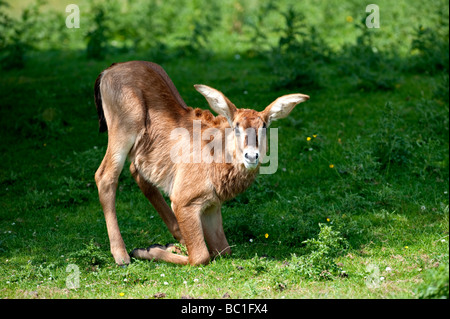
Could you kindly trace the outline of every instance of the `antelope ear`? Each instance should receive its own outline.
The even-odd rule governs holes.
[[[299,94],[288,94],[290,95],[285,95],[278,98],[268,106],[261,113],[267,124],[268,127],[271,122],[279,119],[287,117],[296,105],[309,99],[309,95]]]
[[[234,104],[229,101],[229,100],[224,94],[217,90],[205,85],[198,84],[194,85],[195,89],[205,97],[209,104],[212,110],[214,110],[217,114],[222,115],[226,117],[231,127],[233,126],[233,122],[234,116],[237,110]]]

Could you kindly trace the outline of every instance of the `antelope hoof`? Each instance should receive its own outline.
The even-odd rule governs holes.
[[[126,255],[121,255],[116,257],[114,254],[113,256],[117,265],[122,267],[126,267],[130,262],[130,257],[127,253]]]

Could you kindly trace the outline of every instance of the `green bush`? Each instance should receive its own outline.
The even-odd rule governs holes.
[[[111,258],[110,257],[107,250],[101,248],[97,245],[92,238],[89,244],[84,244],[84,248],[76,252],[70,253],[70,258],[73,259],[76,264],[82,265],[85,267],[99,267],[105,265],[109,263]]]
[[[86,35],[87,45],[86,50],[88,58],[99,59],[103,59],[106,53],[108,45],[108,40],[110,36],[110,30],[106,22],[105,16],[107,11],[101,6],[97,6],[93,8],[94,16],[92,26],[90,31]]]
[[[447,24],[441,27],[447,30],[443,35],[441,29],[427,28],[420,25],[415,31],[415,35],[411,45],[411,50],[414,55],[412,56],[410,69],[416,72],[426,72],[432,74],[440,72],[448,73],[449,69],[449,49],[448,18],[447,20]]]
[[[25,33],[26,31],[25,24],[29,17],[29,11],[24,11],[21,20],[16,20],[12,18],[2,10],[8,5],[4,2],[0,2],[0,27],[0,67],[7,69],[22,68],[24,65],[24,60],[25,52],[29,49],[29,45],[25,40]]]
[[[375,43],[376,30],[367,28],[365,24],[365,19],[359,23],[355,24],[355,31],[360,33],[354,44],[345,44],[342,49],[337,55],[337,59],[339,75],[349,77],[353,87],[359,90],[369,91],[382,90],[390,90],[394,89],[395,85],[399,81],[398,72],[394,72],[399,69],[399,61],[393,58],[394,54],[378,48]]]
[[[331,279],[340,274],[340,267],[335,262],[335,258],[341,254],[347,247],[347,241],[342,237],[338,231],[333,230],[332,226],[330,226],[323,224],[319,224],[320,230],[317,238],[309,239],[303,242],[306,246],[307,254],[300,256],[292,255],[292,261],[289,267],[304,276],[309,278],[324,279]]]
[[[449,299],[449,264],[442,264],[436,268],[428,270],[424,275],[424,282],[417,288],[416,292],[419,299]]]
[[[209,39],[212,32],[220,23],[222,17],[221,14],[221,7],[215,2],[211,1],[205,4],[205,10],[198,15],[193,17],[192,28],[192,32],[188,35],[179,37],[182,43],[178,50],[180,55],[197,55],[201,54],[202,56],[207,57],[213,53],[209,48],[211,44]]]
[[[319,35],[314,27],[307,27],[306,19],[304,15],[290,7],[286,12],[281,12],[284,22],[284,27],[275,30],[280,34],[278,45],[269,52],[269,61],[274,73],[279,77],[273,85],[275,89],[279,89],[283,88],[290,89],[296,89],[302,87],[319,87],[323,84],[320,78],[324,75],[319,73],[320,68],[325,62],[329,62],[330,50]]]

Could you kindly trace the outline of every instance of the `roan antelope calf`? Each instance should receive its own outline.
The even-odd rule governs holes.
[[[213,110],[219,114],[216,118],[209,111],[187,107],[166,72],[157,64],[141,61],[132,61],[112,65],[100,74],[95,83],[95,101],[99,118],[100,132],[108,131],[108,144],[105,156],[95,175],[100,201],[104,212],[110,244],[111,252],[117,264],[121,265],[130,263],[130,255],[136,258],[162,260],[179,264],[207,264],[212,256],[232,253],[222,227],[221,204],[242,192],[252,183],[256,176],[267,145],[265,130],[272,121],[286,117],[298,103],[308,100],[309,96],[301,94],[292,94],[279,97],[262,112],[249,109],[238,109],[220,92],[205,85],[195,85],[196,90],[204,96]],[[118,179],[128,155],[131,162],[130,171],[141,190],[158,212],[174,237],[187,247],[188,256],[178,255],[165,246],[154,245],[146,249],[136,249],[128,254],[118,226],[115,203]],[[216,137],[221,147],[217,149],[208,149],[205,153],[216,156],[214,161],[206,161],[203,152],[198,157],[198,145],[202,149]],[[202,136],[196,144],[193,127],[197,123],[201,129]],[[157,188],[167,193],[172,203],[170,208]],[[188,146],[182,160],[177,160],[176,155],[184,150],[179,145]],[[187,133],[176,139],[173,134],[177,129]]]

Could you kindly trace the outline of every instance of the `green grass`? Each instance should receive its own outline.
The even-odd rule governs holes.
[[[179,53],[181,45],[171,49],[169,58],[143,52],[121,52],[110,50],[102,60],[87,59],[83,41],[77,42],[73,50],[26,50],[24,68],[3,70],[0,79],[0,233],[0,298],[330,298],[448,298],[449,223],[448,84],[448,55],[439,50],[439,39],[422,36],[423,42],[417,52],[409,52],[419,22],[434,30],[442,31],[431,13],[420,18],[413,13],[421,6],[415,3],[403,11],[405,4],[400,2],[389,15],[400,12],[397,24],[391,23],[367,43],[356,45],[355,39],[365,34],[345,25],[345,16],[357,17],[356,6],[349,2],[340,9],[344,15],[328,22],[345,32],[331,44],[330,55],[319,51],[330,47],[307,37],[280,51],[264,48],[264,54],[255,54],[256,43],[226,47],[226,39],[251,38],[251,34],[226,33],[220,26],[213,33],[224,37],[212,54],[201,49],[199,55]],[[224,205],[222,210],[225,233],[233,250],[233,256],[217,258],[207,266],[195,267],[135,260],[126,268],[117,267],[110,253],[105,224],[93,176],[106,150],[107,134],[99,134],[93,95],[93,83],[98,73],[114,62],[153,57],[162,64],[188,105],[207,108],[207,102],[192,88],[195,83],[208,84],[222,91],[239,107],[249,107],[261,110],[280,95],[299,91],[312,97],[298,106],[287,119],[274,123],[279,135],[278,171],[272,175],[261,175],[247,191]],[[144,197],[125,168],[120,179],[117,200],[119,226],[128,249],[174,242],[172,237],[154,209]],[[76,265],[79,270],[79,289],[68,289],[66,280],[72,278],[67,265]],[[400,34],[406,38],[396,57],[387,48]],[[288,69],[298,70],[304,64],[306,79],[283,73]],[[375,43],[384,49],[378,54],[365,50]],[[305,22],[320,26],[322,19],[309,16]],[[325,29],[318,29],[319,38],[326,39]],[[423,62],[436,69],[423,71]],[[271,34],[270,40],[276,45],[277,35]],[[304,7],[314,10],[309,1]],[[315,44],[319,50],[307,49]]]

